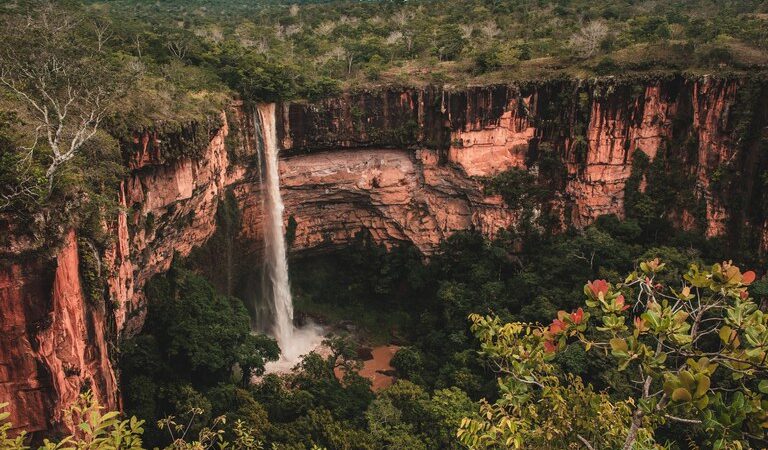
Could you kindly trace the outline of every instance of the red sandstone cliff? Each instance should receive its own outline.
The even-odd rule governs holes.
[[[32,432],[59,428],[63,409],[78,397],[82,389],[91,389],[106,407],[113,409],[120,407],[116,381],[108,355],[107,342],[105,338],[105,312],[94,305],[88,304],[81,285],[77,243],[74,231],[70,231],[65,237],[55,258],[55,268],[49,268],[46,260],[36,260],[15,263],[0,269],[0,378],[0,401],[10,401],[11,422],[16,426]]]
[[[681,228],[702,230],[709,238],[733,233],[732,224],[742,212],[731,210],[721,187],[711,187],[710,176],[722,166],[735,163],[738,144],[732,117],[742,80],[673,78],[634,84],[556,82],[518,87],[498,86],[443,93],[434,89],[358,93],[313,104],[296,103],[283,105],[279,112],[281,141],[287,155],[282,166],[287,214],[292,214],[298,223],[295,250],[344,242],[363,227],[382,242],[413,241],[423,252],[433,251],[440,239],[454,231],[472,226],[489,233],[515,222],[515,213],[495,203],[499,199],[485,198],[475,177],[489,177],[514,167],[530,171],[557,190],[551,206],[561,216],[562,226],[584,227],[603,214],[625,215],[625,188],[633,170],[634,152],[641,151],[653,162],[659,149],[667,149],[668,157],[681,161],[684,173],[697,181],[690,188],[704,205],[705,215],[696,224],[695,205],[668,212]],[[238,193],[249,218],[244,226],[247,236],[258,219],[252,186],[243,186]],[[541,149],[546,146],[566,168],[563,175],[539,172]],[[761,222],[748,225],[760,235],[763,252],[768,249]],[[730,189],[737,191],[750,180],[736,178]],[[750,164],[761,168],[766,158],[752,155]],[[693,154],[681,144],[685,137],[696,144]],[[647,182],[644,177],[639,188],[644,191]]]
[[[710,181],[712,171],[735,160],[763,168],[762,156],[741,157],[729,118],[742,82],[738,80],[684,79],[651,81],[638,91],[619,85],[592,86],[571,82],[514,87],[500,86],[448,93],[432,88],[357,93],[313,104],[293,103],[278,107],[278,131],[285,154],[279,166],[287,217],[293,216],[297,225],[292,251],[301,252],[343,244],[362,229],[384,244],[411,241],[426,254],[435,250],[440,240],[456,231],[474,227],[489,235],[516,223],[518,211],[512,211],[497,197],[484,195],[478,177],[491,176],[513,167],[531,171],[558,190],[553,205],[564,225],[585,226],[602,214],[624,215],[624,195],[635,152],[642,151],[652,160],[660,148],[682,135],[695,135],[695,151],[690,154],[676,148],[687,172],[696,178],[695,193],[706,204],[704,230],[710,237],[727,233],[736,213]],[[260,249],[262,216],[252,119],[240,104],[229,115],[237,122],[233,128],[222,113],[222,125],[207,135],[199,131],[178,131],[179,138],[169,139],[152,130],[138,133],[126,161],[131,171],[117,195],[124,209],[109,227],[115,242],[103,253],[110,302],[117,306],[110,313],[88,305],[82,294],[75,236],[69,233],[53,262],[43,258],[9,258],[0,267],[0,402],[10,401],[15,425],[32,431],[58,428],[61,411],[87,383],[107,406],[118,407],[118,392],[108,354],[105,314],[113,314],[118,333],[131,334],[142,325],[144,309],[143,286],[150,277],[168,269],[175,252],[186,256],[216,231],[216,211],[225,190],[233,189],[242,212],[241,237],[256,253]],[[556,177],[539,169],[543,148],[548,147],[566,169]],[[229,129],[236,129],[247,161],[232,162],[226,145]],[[690,211],[676,211],[680,227],[697,227]],[[755,222],[765,249],[768,244],[768,221]],[[3,255],[21,254],[24,242],[12,244]],[[194,142],[195,151],[185,152],[184,143]],[[563,104],[562,96],[575,99]]]
[[[223,113],[220,120],[224,123],[213,135],[199,157],[183,157],[164,164],[153,164],[157,159],[139,157],[132,159],[133,172],[120,188],[119,199],[125,210],[119,214],[113,233],[117,238],[112,248],[107,249],[105,257],[108,265],[113,268],[113,276],[108,279],[110,296],[120,305],[116,313],[117,328],[130,334],[142,325],[144,311],[142,288],[149,278],[168,269],[175,253],[185,257],[194,248],[205,243],[216,229],[215,217],[218,204],[225,189],[243,178],[245,170],[230,163],[225,143],[230,128]],[[134,165],[135,160],[146,163]],[[142,146],[142,153],[148,147]]]
[[[9,402],[13,427],[33,432],[48,432],[63,428],[61,412],[76,399],[82,389],[91,389],[103,405],[111,409],[119,408],[119,392],[108,350],[116,338],[107,339],[107,314],[111,314],[118,333],[132,333],[142,325],[144,309],[142,287],[151,276],[167,270],[175,252],[186,256],[194,247],[202,245],[216,229],[215,215],[219,198],[225,188],[243,176],[243,170],[230,166],[225,145],[228,128],[226,121],[215,132],[198,158],[182,157],[160,164],[162,155],[152,150],[153,157],[134,156],[130,159],[131,175],[122,183],[118,198],[124,208],[109,229],[115,240],[102,256],[102,270],[107,271],[108,303],[117,307],[106,311],[104,305],[90,305],[84,296],[75,233],[69,231],[52,261],[44,256],[10,258],[0,266],[0,402]],[[4,251],[4,255],[22,254],[34,247],[34,243],[21,240]]]
[[[296,220],[296,237],[292,247],[296,252],[345,244],[361,230],[367,230],[375,240],[388,245],[400,242],[412,242],[424,253],[432,253],[444,238],[457,231],[474,227],[491,236],[500,228],[506,228],[514,224],[515,212],[505,208],[500,199],[483,195],[480,182],[468,178],[460,169],[438,164],[437,151],[426,149],[410,152],[402,149],[365,149],[331,151],[322,153],[289,157],[280,162],[281,188],[287,214]],[[260,235],[261,205],[258,185],[242,184],[236,190],[243,214],[243,234],[249,241],[257,241]]]
[[[573,212],[569,222],[579,227],[586,226],[601,215],[614,214],[623,217],[625,187],[632,170],[633,152],[642,150],[652,161],[658,150],[673,139],[673,122],[692,114],[692,121],[687,124],[698,137],[697,159],[687,161],[689,170],[696,174],[699,184],[695,188],[707,206],[706,232],[709,237],[724,235],[726,213],[708,189],[709,177],[718,164],[729,159],[735,149],[724,122],[728,120],[728,108],[733,106],[738,83],[704,79],[677,88],[683,91],[671,96],[671,87],[662,82],[650,83],[637,98],[618,99],[610,95],[591,99],[589,119],[584,136],[587,145],[585,161],[578,161],[574,149],[576,142],[575,135],[562,138],[560,153],[568,169],[564,195]],[[470,123],[452,133],[449,161],[458,164],[468,175],[491,176],[512,167],[527,168],[531,143],[557,139],[536,126],[537,107],[541,106],[540,92],[534,92],[530,97],[511,97],[500,117],[490,124]],[[518,113],[521,109],[527,112],[523,118]]]

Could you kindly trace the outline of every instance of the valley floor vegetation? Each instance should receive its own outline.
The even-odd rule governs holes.
[[[683,232],[651,234],[635,219],[622,220],[604,216],[587,229],[553,236],[527,231],[523,240],[513,230],[490,240],[473,231],[454,234],[427,263],[410,246],[384,250],[363,233],[353,245],[332,254],[292,262],[295,294],[320,311],[358,304],[370,317],[333,317],[359,323],[361,335],[381,324],[403,347],[392,360],[398,381],[375,394],[354,369],[360,366],[356,341],[340,335],[329,339],[330,355],[309,354],[290,375],[266,375],[250,383],[279,352],[271,338],[251,336],[243,302],[221,294],[186,262],[179,260],[168,274],[156,277],[147,289],[150,310],[144,331],[121,346],[120,369],[126,420],[107,413],[104,426],[84,425],[72,439],[87,443],[78,448],[110,448],[110,438],[148,447],[198,448],[226,442],[232,448],[315,449],[578,448],[758,448],[765,445],[768,329],[765,315],[758,307],[768,296],[768,282],[728,262],[712,264],[726,249]],[[333,373],[336,366],[346,367],[342,380]],[[96,408],[86,395],[80,408]]]

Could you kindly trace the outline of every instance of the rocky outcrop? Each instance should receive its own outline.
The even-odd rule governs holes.
[[[156,123],[154,127],[134,132],[130,138],[121,143],[124,153],[126,165],[133,171],[144,167],[170,164],[184,157],[198,159],[202,157],[209,144],[211,136],[217,134],[226,118],[222,117],[211,117],[201,122],[193,121],[181,124]]]
[[[155,156],[128,158],[131,174],[121,185],[117,195],[123,208],[114,221],[105,225],[113,239],[101,256],[101,270],[105,271],[107,298],[98,303],[86,298],[78,254],[78,246],[74,231],[68,233],[55,256],[51,258],[33,248],[36,244],[19,233],[20,239],[9,241],[0,270],[0,402],[9,402],[12,422],[16,428],[45,433],[63,429],[62,413],[76,398],[82,390],[90,389],[104,407],[119,409],[119,391],[109,353],[109,346],[117,343],[119,335],[131,334],[142,326],[145,307],[142,288],[149,278],[168,269],[175,254],[186,255],[194,248],[203,244],[215,231],[217,206],[224,189],[244,177],[245,169],[230,165],[225,142],[229,129],[222,113],[223,125],[210,134],[208,142],[199,157],[170,157],[141,144],[137,150],[139,154]]]
[[[292,244],[294,251],[321,250],[329,246],[338,246],[350,241],[360,231],[368,231],[375,240],[388,245],[405,242],[413,243],[425,253],[431,253],[444,238],[457,231],[474,227],[491,236],[500,228],[506,228],[514,224],[515,214],[503,205],[501,199],[483,195],[480,183],[467,177],[457,168],[439,164],[436,151],[423,148],[414,152],[398,149],[370,149],[344,150],[288,157],[280,161],[281,188],[286,211],[296,222],[295,238]],[[249,242],[257,242],[260,238],[260,196],[258,184],[243,184],[236,191],[243,214],[243,233]]]
[[[0,401],[10,401],[11,422],[16,427],[33,432],[60,428],[64,409],[75,401],[83,390],[90,389],[106,408],[115,409],[119,407],[117,384],[108,355],[108,344],[105,335],[106,319],[104,309],[88,302],[82,288],[77,241],[73,230],[66,235],[56,258],[54,268],[45,258],[22,261],[0,268],[0,333]]]
[[[531,120],[521,115],[519,111],[529,109],[532,97],[524,98],[512,98],[506,106],[506,110],[499,116],[498,121],[492,124],[484,124],[477,121],[452,131],[451,145],[449,149],[448,160],[460,166],[468,176],[491,176],[513,167],[526,167],[527,156],[531,141],[536,137],[536,129]]]
[[[164,164],[147,164],[135,169],[121,187],[119,198],[124,210],[120,213],[111,233],[118,238],[105,255],[113,274],[108,281],[111,299],[119,306],[116,315],[117,328],[128,334],[137,330],[143,322],[144,306],[142,289],[147,280],[154,275],[168,270],[175,254],[186,256],[195,248],[205,243],[216,229],[216,211],[220,200],[227,187],[241,180],[245,174],[245,168],[230,164],[226,141],[229,131],[226,115],[221,113],[221,126],[212,135],[199,157],[181,157]],[[144,147],[139,147],[140,154]]]
[[[420,89],[385,89],[374,92],[348,93],[316,103],[286,103],[279,105],[277,113],[277,133],[282,149],[288,153],[301,153],[348,148],[381,147],[394,147],[403,148],[417,145],[435,149],[446,148],[450,134],[445,111],[447,95],[439,89],[429,87]]]
[[[684,171],[680,176],[693,179],[688,188],[704,207],[703,217],[695,212],[699,205],[671,205],[667,213],[681,228],[698,229],[710,237],[725,236],[763,246],[764,210],[749,205],[763,204],[753,180],[738,175],[747,170],[759,177],[766,164],[766,156],[754,147],[751,151],[743,144],[743,127],[764,131],[767,118],[758,111],[745,114],[738,95],[744,85],[754,81],[742,79],[688,78],[680,76],[623,82],[562,80],[506,86],[480,87],[451,92],[434,89],[361,92],[312,104],[288,104],[281,106],[279,133],[287,156],[286,165],[301,164],[299,155],[388,148],[409,149],[413,160],[418,163],[424,148],[434,150],[440,167],[467,180],[476,177],[489,177],[511,168],[525,169],[538,176],[540,181],[556,191],[554,208],[561,213],[561,228],[569,226],[584,227],[605,213],[624,217],[626,185],[634,171],[635,152],[642,152],[652,162],[660,151]],[[408,237],[391,222],[370,224],[383,239],[401,240]],[[315,220],[329,225],[323,229],[315,225],[313,242],[320,243],[340,232],[335,220]],[[562,170],[543,170],[545,157],[562,166]],[[732,175],[727,183],[713,182],[723,170]],[[360,221],[347,211],[353,223],[369,221],[370,212],[360,213]],[[759,97],[766,99],[765,84],[757,81]],[[641,174],[640,190],[646,187],[646,174]],[[331,160],[350,156],[325,156]],[[738,197],[748,192],[750,199]],[[286,169],[288,176],[299,176]]]

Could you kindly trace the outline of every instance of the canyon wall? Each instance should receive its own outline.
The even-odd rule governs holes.
[[[77,238],[75,231],[68,231],[61,242],[46,242],[47,248],[40,248],[40,242],[11,227],[3,231],[17,237],[7,243],[0,257],[0,403],[9,401],[13,428],[46,435],[64,430],[63,412],[83,390],[91,390],[103,405],[111,409],[120,407],[112,350],[122,336],[134,333],[142,326],[145,309],[142,287],[155,274],[167,271],[175,255],[187,256],[193,248],[203,245],[216,229],[216,213],[219,201],[226,187],[243,179],[246,170],[230,163],[226,142],[230,126],[222,112],[221,124],[202,132],[181,130],[176,136],[160,135],[152,131],[136,133],[133,144],[126,149],[126,162],[131,174],[121,183],[117,197],[122,207],[116,218],[103,225],[110,237],[102,251],[89,241]],[[98,253],[99,278],[105,282],[103,298],[92,298],[86,294],[86,276],[83,272],[82,256],[94,251]],[[161,150],[183,146],[168,146],[175,138],[198,146],[197,155],[167,157]],[[242,120],[235,109],[234,121]],[[190,141],[196,135],[197,143]]]
[[[295,233],[290,246],[294,253],[320,251],[349,242],[360,231],[369,232],[376,242],[388,245],[410,242],[426,254],[433,252],[444,238],[457,231],[475,228],[492,237],[497,230],[515,225],[516,213],[505,207],[500,197],[484,195],[481,184],[465,175],[460,169],[439,163],[437,151],[428,149],[409,150],[399,149],[365,148],[352,150],[339,150],[286,157],[280,164],[282,193],[287,214],[295,224]],[[243,215],[243,238],[250,242],[258,242],[260,212],[259,185],[243,184],[235,190]]]
[[[115,274],[108,279],[110,298],[120,306],[116,311],[117,328],[131,334],[143,324],[144,307],[142,289],[147,280],[154,275],[168,270],[175,254],[186,256],[195,248],[205,243],[216,229],[216,213],[219,202],[227,187],[243,180],[246,174],[244,167],[231,163],[226,143],[230,126],[226,114],[222,113],[220,127],[211,130],[197,156],[185,156],[160,163],[163,153],[147,143],[160,138],[143,133],[135,139],[138,145],[129,152],[131,174],[121,185],[118,195],[123,208],[110,232],[117,237],[113,245],[105,251],[105,259]],[[238,115],[233,115],[236,121],[243,119]]]
[[[10,401],[10,421],[17,427],[33,432],[52,429],[62,422],[63,407],[74,402],[83,389],[90,389],[107,408],[115,409],[120,407],[116,380],[108,354],[108,343],[105,337],[106,311],[88,302],[81,281],[79,248],[75,233],[72,229],[64,237],[53,264],[42,258],[32,258],[0,267],[0,402]]]
[[[765,151],[768,93],[763,80],[673,76],[621,82],[611,79],[598,81],[561,80],[505,86],[476,87],[450,92],[433,88],[366,91],[313,103],[282,104],[278,132],[285,154],[286,197],[297,222],[296,250],[334,241],[342,243],[353,233],[350,228],[370,228],[381,241],[413,241],[426,254],[435,249],[436,242],[450,232],[472,226],[488,232],[514,222],[515,211],[499,207],[486,221],[482,216],[498,199],[484,197],[478,181],[510,169],[527,170],[554,193],[545,209],[559,221],[559,228],[584,227],[605,213],[624,217],[626,188],[633,175],[640,180],[638,190],[646,191],[649,168],[635,164],[640,151],[651,166],[661,153],[656,169],[686,179],[669,188],[685,190],[688,201],[670,205],[664,214],[680,227],[768,251],[762,177],[768,167]],[[402,195],[392,197],[397,204],[407,192],[409,207],[380,207],[382,194],[394,192],[393,179],[389,176],[384,190],[377,188],[378,165],[403,172],[416,171],[415,180],[402,176],[397,183]],[[451,200],[458,215],[452,224],[434,214],[445,209],[434,196],[441,191]],[[356,185],[349,180],[335,183],[329,173],[361,173]],[[376,163],[371,153],[383,149],[406,149],[399,159],[385,153]],[[411,163],[403,162],[406,153]]]
[[[448,91],[435,88],[366,90],[314,103],[294,102],[277,105],[278,136],[283,152],[280,169],[287,224],[292,230],[291,252],[296,255],[343,245],[358,232],[366,231],[384,245],[411,242],[426,254],[434,252],[442,239],[457,231],[474,228],[492,237],[500,228],[517,227],[521,215],[498,196],[485,194],[483,179],[511,169],[525,170],[553,194],[535,210],[554,217],[553,230],[586,226],[602,214],[626,215],[628,194],[653,188],[653,170],[672,172],[681,180],[674,189],[689,191],[686,202],[671,204],[665,213],[679,227],[734,240],[765,252],[768,242],[763,175],[768,167],[765,147],[767,89],[743,79],[669,77],[632,82],[560,80]],[[236,103],[217,120],[204,125],[188,124],[175,131],[143,130],[123,146],[129,174],[115,194],[124,208],[104,225],[112,239],[97,251],[105,285],[103,301],[92,304],[84,293],[81,257],[93,247],[70,230],[49,257],[35,256],[19,231],[3,230],[20,238],[8,242],[0,255],[0,402],[10,401],[15,426],[42,432],[61,429],[61,413],[81,388],[90,388],[110,407],[120,406],[110,348],[141,328],[146,309],[143,286],[150,277],[168,270],[175,255],[187,256],[217,232],[216,214],[227,192],[232,192],[240,217],[237,251],[241,261],[256,261],[261,250],[262,218],[258,126],[249,107]]]

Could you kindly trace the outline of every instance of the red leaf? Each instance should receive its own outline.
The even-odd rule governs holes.
[[[561,332],[566,329],[567,325],[562,321],[558,319],[554,319],[552,323],[549,328],[549,332],[554,335],[555,335]]]
[[[593,295],[597,298],[600,293],[607,294],[609,289],[608,281],[600,279],[602,280],[595,280],[589,283],[588,282],[588,286]]]
[[[574,324],[578,324],[582,321],[584,313],[582,308],[578,308],[575,312],[571,313],[571,320]]]

